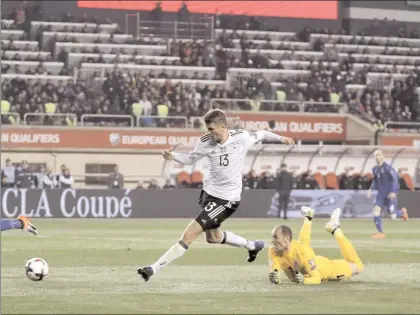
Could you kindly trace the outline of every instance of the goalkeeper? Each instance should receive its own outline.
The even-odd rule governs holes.
[[[326,230],[334,236],[339,245],[342,255],[344,259],[336,260],[331,260],[322,256],[316,256],[310,245],[312,220],[315,210],[307,207],[302,207],[302,213],[305,217],[303,226],[300,232],[298,240],[292,240],[292,232],[289,227],[282,225],[275,227],[272,233],[272,245],[268,250],[270,270],[269,278],[272,283],[276,284],[280,283],[280,278],[279,271],[282,269],[290,280],[299,284],[319,284],[326,281],[348,279],[364,270],[364,266],[353,246],[340,229],[340,218],[341,210],[337,209],[332,213],[330,221],[325,226]]]

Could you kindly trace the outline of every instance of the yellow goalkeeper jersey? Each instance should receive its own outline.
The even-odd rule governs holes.
[[[342,260],[331,260],[322,256],[316,256],[314,250],[308,245],[292,239],[290,251],[281,255],[276,253],[274,247],[270,247],[268,252],[270,265],[270,271],[279,270],[283,270],[292,281],[293,274],[299,272],[305,275],[304,284],[319,284],[322,282],[344,278],[349,278],[351,275],[351,271],[348,263]]]

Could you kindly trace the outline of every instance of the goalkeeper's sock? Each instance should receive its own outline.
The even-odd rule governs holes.
[[[23,224],[21,220],[1,220],[1,227],[0,231],[4,231],[14,229],[21,229],[23,228]]]
[[[380,216],[374,216],[374,221],[377,229],[379,233],[383,233],[382,225],[382,221]]]
[[[337,228],[333,234],[336,240],[339,245],[343,258],[348,262],[356,264],[358,268],[359,273],[360,272],[362,271],[364,267],[363,263],[357,253],[350,241],[344,235],[341,229]]]
[[[167,252],[163,255],[153,264],[151,266],[153,270],[154,274],[173,261],[179,258],[184,255],[188,248],[188,246],[182,241],[180,241],[167,250]]]
[[[240,247],[245,248],[249,250],[255,250],[255,242],[246,240],[246,239],[231,232],[227,231],[226,230],[223,234],[222,241],[221,239],[221,244],[225,244],[236,247]]]
[[[299,241],[304,244],[309,244],[311,240],[311,233],[312,221],[307,218],[305,218],[304,221],[304,223],[300,231],[299,237]]]

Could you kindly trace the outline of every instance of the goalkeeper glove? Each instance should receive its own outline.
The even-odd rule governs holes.
[[[280,276],[277,269],[276,269],[272,272],[270,272],[269,277],[270,282],[274,284],[279,284],[280,282]]]
[[[297,282],[299,284],[304,284],[304,282],[305,276],[301,273],[299,272],[295,274],[295,282]]]

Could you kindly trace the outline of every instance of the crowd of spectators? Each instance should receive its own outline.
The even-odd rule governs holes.
[[[59,173],[53,173],[50,167],[44,164],[29,163],[25,159],[20,163],[12,163],[10,159],[6,159],[5,164],[1,171],[1,188],[42,188],[46,189],[59,188],[71,188],[75,181],[69,169],[66,165],[61,165]],[[265,172],[258,174],[253,170],[243,176],[243,189],[279,189],[278,177],[280,176],[280,168],[275,173]],[[372,177],[367,174],[352,173],[349,169],[345,172],[337,177],[338,183],[338,188],[342,190],[365,190],[370,189],[372,182]],[[324,187],[318,183],[311,169],[299,174],[295,171],[291,172],[292,178],[292,189],[333,189],[333,187]],[[154,178],[146,181],[138,181],[135,187],[137,189],[164,189],[187,188],[202,188],[202,182],[194,183],[178,182],[175,184],[171,179],[167,179],[164,185],[160,186]],[[105,184],[110,189],[124,189],[125,185],[125,179],[123,174],[119,170],[119,166],[115,165],[114,170],[109,174]],[[400,188],[402,190],[410,190],[403,177],[403,172],[399,168],[398,173]]]
[[[43,46],[43,32],[51,30],[51,26],[38,26],[34,39],[39,42],[38,46],[17,46],[14,40],[9,40],[3,47],[1,60],[40,61],[37,66],[22,70],[22,66],[2,63],[2,73],[51,74],[44,63],[55,60],[65,63],[58,75],[71,75],[73,71],[68,62],[68,54],[73,52],[96,53],[96,57],[83,57],[75,66],[79,67],[83,62],[94,63],[130,63],[148,65],[171,65],[215,67],[214,76],[203,72],[151,70],[146,74],[133,74],[117,68],[111,70],[106,74],[101,89],[94,89],[90,81],[80,77],[76,80],[54,82],[41,80],[3,79],[1,85],[3,94],[2,99],[10,103],[10,112],[17,112],[22,120],[24,114],[30,112],[38,113],[45,112],[45,103],[56,103],[56,113],[70,113],[80,120],[81,114],[100,114],[157,115],[162,104],[170,116],[201,116],[210,106],[210,98],[248,99],[252,101],[235,104],[235,108],[247,110],[256,108],[252,102],[258,104],[261,100],[278,100],[278,92],[284,92],[288,101],[303,102],[330,102],[332,93],[340,94],[340,101],[347,104],[346,110],[374,122],[397,121],[420,121],[420,105],[417,89],[420,85],[420,60],[408,65],[403,56],[418,56],[419,52],[406,38],[419,38],[419,31],[409,31],[396,21],[374,21],[371,27],[360,32],[361,37],[353,37],[349,40],[325,38],[311,42],[310,34],[333,34],[330,30],[305,28],[294,35],[284,37],[281,42],[273,42],[268,35],[256,35],[251,38],[244,30],[271,30],[258,18],[252,17],[240,20],[216,13],[216,27],[238,29],[232,33],[223,32],[217,36],[214,43],[204,40],[183,41],[179,40],[168,41],[148,35],[142,35],[138,38],[126,38],[125,44],[169,45],[167,50],[163,53],[168,59],[145,58],[137,51],[128,54],[125,48],[112,48],[110,52],[116,56],[106,61],[99,47],[85,47],[80,50],[56,49],[56,41],[78,42],[77,37],[69,35],[73,31],[98,34],[105,32],[98,23],[112,24],[112,21],[86,16],[76,18],[65,12],[61,18],[43,16],[43,6],[37,3],[30,7],[20,4],[14,13],[4,18],[12,18],[15,22],[11,24],[2,23],[2,29],[22,29],[27,31],[22,39],[29,39],[30,21],[36,20],[96,23],[98,27],[75,29],[72,25],[60,31],[70,32],[63,38],[53,37]],[[309,63],[296,63],[292,68],[296,70],[309,70],[309,74],[292,77],[276,76],[268,79],[263,73],[256,73],[250,76],[240,75],[232,82],[229,88],[211,84],[211,80],[225,80],[228,68],[285,69],[284,61],[308,61]],[[370,58],[368,46],[362,51],[366,58],[355,57],[352,50],[346,58],[341,57],[336,47],[341,44],[352,44],[373,46],[382,45],[386,47],[380,55],[400,55],[401,59],[393,61],[390,67],[381,67],[390,60]],[[409,75],[404,79],[393,80],[393,87],[390,91],[367,84],[367,72],[402,73]],[[280,102],[276,107],[257,106],[257,110],[299,110],[298,106]],[[29,123],[56,124],[71,124],[66,116],[55,119],[34,119]],[[124,33],[118,25],[111,31],[111,36],[105,40],[99,37],[94,43],[115,43],[114,36]],[[381,43],[377,39],[362,37],[371,35],[380,36],[399,36],[401,41]],[[171,82],[172,79],[210,80],[195,86]],[[363,93],[346,91],[346,84],[362,84],[367,86]],[[172,126],[178,124],[170,120],[158,123],[153,120],[142,125]],[[326,51],[321,58],[297,53],[297,51]],[[179,12],[179,18],[187,20],[190,13],[185,2]],[[108,119],[92,122],[102,124],[128,124]],[[157,20],[161,19],[161,11],[158,4],[152,16]],[[281,55],[265,53],[265,49],[285,51]],[[141,112],[133,111],[133,103],[141,103]],[[311,43],[309,47],[297,48],[294,43]],[[316,111],[321,107],[309,106],[305,110]],[[333,43],[332,49],[323,49],[326,43]],[[19,51],[34,51],[29,55],[20,55]],[[354,63],[364,63],[364,67],[355,69]],[[9,117],[2,117],[2,123],[11,123]],[[394,46],[411,48],[405,51],[398,50]],[[240,54],[230,51],[239,46]],[[42,54],[39,47],[43,47],[47,54]],[[217,104],[222,108],[230,104]],[[346,34],[343,29],[336,34]],[[155,79],[165,79],[158,84]],[[265,43],[254,43],[255,39]],[[282,85],[272,85],[280,81]]]
[[[5,164],[1,171],[1,188],[41,188],[45,189],[62,188],[70,188],[74,185],[74,180],[69,170],[66,165],[62,165],[59,174],[54,174],[51,169],[51,168],[43,164],[28,163],[28,161],[24,160],[20,163],[12,163],[10,159],[6,159]]]

